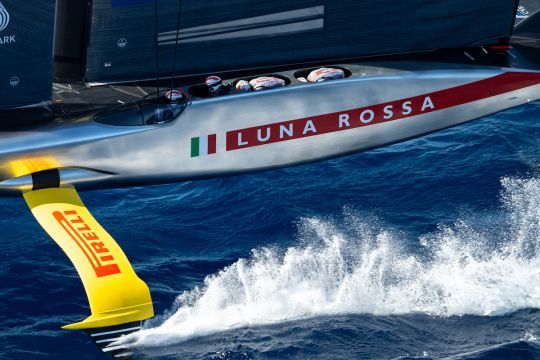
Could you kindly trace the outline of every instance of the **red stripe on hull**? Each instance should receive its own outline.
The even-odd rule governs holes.
[[[540,73],[516,72],[509,72],[500,75],[451,88],[380,104],[305,118],[286,121],[230,131],[226,135],[226,150],[229,151],[312,136],[335,132],[393,121],[458,106],[535,85],[540,84]],[[392,110],[392,116],[389,115]]]
[[[217,138],[216,134],[211,134],[213,135],[208,135],[208,154],[215,154],[216,152]]]

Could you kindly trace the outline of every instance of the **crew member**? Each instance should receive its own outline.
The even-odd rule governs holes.
[[[235,87],[238,92],[249,92],[253,90],[251,87],[251,86],[248,81],[244,80],[239,80],[238,82],[237,80]]]
[[[278,77],[270,76],[264,76],[249,80],[249,84],[254,91],[258,91],[272,89],[282,87],[286,85],[286,81]]]
[[[330,80],[341,79],[345,78],[345,73],[343,70],[336,68],[328,68],[325,67],[312,71],[308,76],[306,81],[314,83],[318,82],[322,82]]]
[[[221,78],[218,76],[213,75],[206,78],[205,83],[207,87],[208,93],[211,97],[224,95],[228,93],[230,89],[230,87],[228,84],[224,84]]]
[[[181,91],[174,89],[169,91],[165,94],[165,98],[171,102],[177,102],[183,100],[183,96],[184,97]]]

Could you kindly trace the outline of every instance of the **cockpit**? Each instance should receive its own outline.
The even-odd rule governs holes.
[[[95,122],[108,125],[123,126],[133,126],[150,125],[166,123],[175,120],[183,111],[188,104],[184,101],[168,101],[161,99],[153,99],[149,100],[145,100],[135,103],[123,105],[97,113],[93,119]]]

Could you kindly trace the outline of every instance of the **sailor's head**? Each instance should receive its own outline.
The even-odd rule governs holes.
[[[208,88],[209,93],[212,94],[218,93],[221,89],[223,83],[221,78],[217,76],[213,75],[206,78],[205,83]]]
[[[345,78],[345,73],[342,69],[336,68],[329,68],[323,67],[313,71],[308,75],[307,80],[309,82],[322,82],[330,80],[340,79]]]
[[[252,90],[251,86],[248,81],[244,80],[240,80],[236,83],[235,87],[237,91],[242,92],[248,92]]]
[[[165,96],[168,100],[172,102],[179,101],[183,99],[183,93],[178,90],[171,90],[166,93]]]

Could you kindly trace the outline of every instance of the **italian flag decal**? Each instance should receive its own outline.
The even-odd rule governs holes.
[[[206,155],[215,154],[216,152],[216,134],[209,135],[200,137],[191,138],[191,157],[197,157]]]

